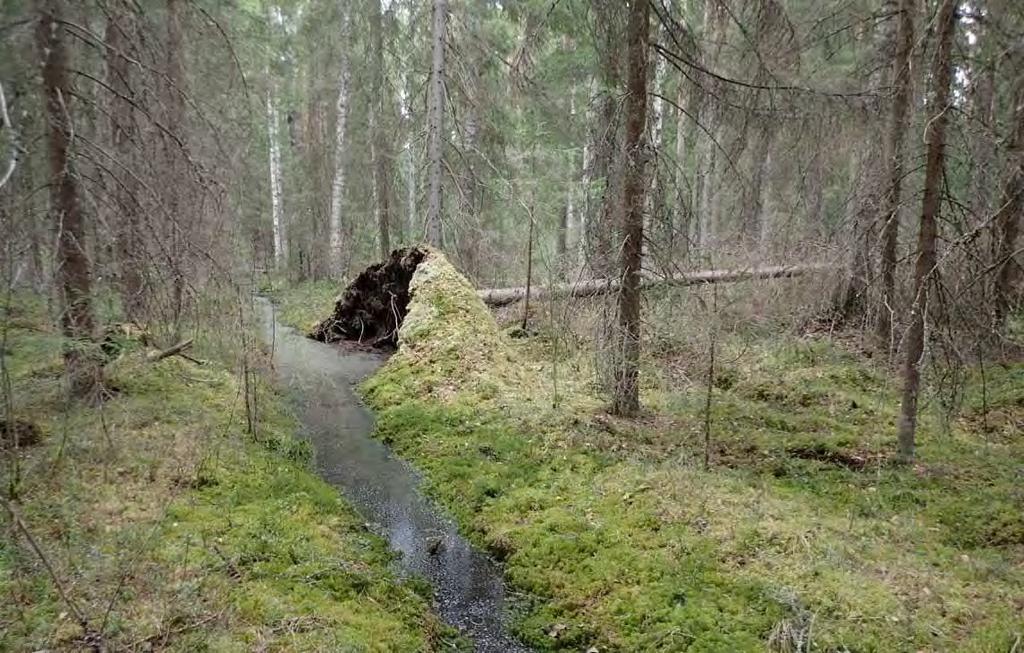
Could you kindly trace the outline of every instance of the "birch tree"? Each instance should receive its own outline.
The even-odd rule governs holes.
[[[283,189],[280,146],[279,141],[279,117],[276,105],[274,86],[272,82],[268,86],[266,98],[267,127],[269,147],[269,174],[272,218],[273,256],[275,267],[279,270],[283,269],[287,259],[286,242],[284,234],[283,206]]]

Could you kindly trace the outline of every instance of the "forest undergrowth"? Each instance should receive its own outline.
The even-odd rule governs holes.
[[[361,388],[378,417],[378,435],[425,474],[429,490],[451,511],[468,535],[504,563],[508,581],[527,598],[517,628],[524,640],[541,650],[702,651],[1009,651],[1021,646],[1024,623],[1024,499],[1020,484],[1024,409],[1024,365],[1011,362],[968,371],[955,415],[933,399],[922,414],[920,458],[912,467],[893,463],[899,387],[887,367],[831,335],[803,336],[779,330],[721,336],[709,403],[705,362],[692,341],[660,342],[644,365],[644,415],[635,421],[608,417],[607,400],[595,384],[594,353],[585,341],[567,337],[564,323],[547,322],[539,307],[535,337],[514,339],[501,330],[465,281],[446,264],[422,265],[413,281],[414,295],[397,354]],[[328,313],[340,287],[321,284],[277,291],[282,319],[307,330]]]
[[[0,553],[0,623],[0,650],[121,650],[248,651],[257,650],[406,651],[433,650],[455,640],[430,612],[429,592],[419,581],[398,582],[392,573],[392,554],[332,488],[308,471],[309,446],[295,436],[298,426],[283,400],[258,376],[256,428],[248,433],[242,380],[221,363],[207,359],[200,365],[176,356],[149,363],[143,346],[132,341],[107,368],[106,385],[113,395],[100,406],[66,405],[61,387],[63,339],[47,322],[41,303],[25,297],[14,300],[6,316],[5,365],[15,392],[13,413],[38,427],[42,441],[15,454],[4,448],[4,494],[13,494],[22,529],[4,512]]]

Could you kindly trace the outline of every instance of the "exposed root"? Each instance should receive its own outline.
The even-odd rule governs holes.
[[[410,296],[409,287],[414,271],[427,255],[426,250],[413,247],[393,251],[388,260],[368,267],[348,286],[336,303],[332,315],[316,326],[310,334],[311,338],[324,342],[353,341],[381,348],[393,348],[397,346],[399,329],[407,313]]]

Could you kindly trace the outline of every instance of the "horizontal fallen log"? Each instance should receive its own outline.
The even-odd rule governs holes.
[[[822,265],[791,265],[735,270],[709,270],[686,273],[667,277],[647,277],[641,280],[641,290],[661,287],[684,286],[796,277],[826,270],[829,267]],[[573,284],[562,284],[546,287],[531,287],[529,294],[532,299],[553,298],[581,298],[613,293],[619,290],[621,283],[619,279],[598,279],[581,281]],[[478,295],[483,302],[492,307],[498,307],[524,300],[527,294],[527,287],[509,287],[511,288],[483,289],[478,291]]]
[[[189,337],[189,339],[182,341],[171,347],[162,351],[152,351],[147,357],[150,363],[155,363],[172,356],[179,355],[184,356],[183,352],[190,348],[193,343],[193,339]]]

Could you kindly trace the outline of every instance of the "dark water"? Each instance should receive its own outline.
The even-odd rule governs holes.
[[[474,640],[477,652],[515,652],[528,650],[512,638],[505,629],[505,591],[498,565],[459,535],[454,524],[420,493],[418,475],[383,444],[372,437],[373,416],[355,394],[353,386],[383,364],[384,358],[374,353],[347,351],[312,340],[277,322],[273,304],[263,298],[257,299],[267,344],[271,346],[276,380],[297,405],[306,435],[315,449],[315,469],[324,480],[338,488],[400,555],[400,571],[428,579],[435,590],[436,610],[443,620]]]

